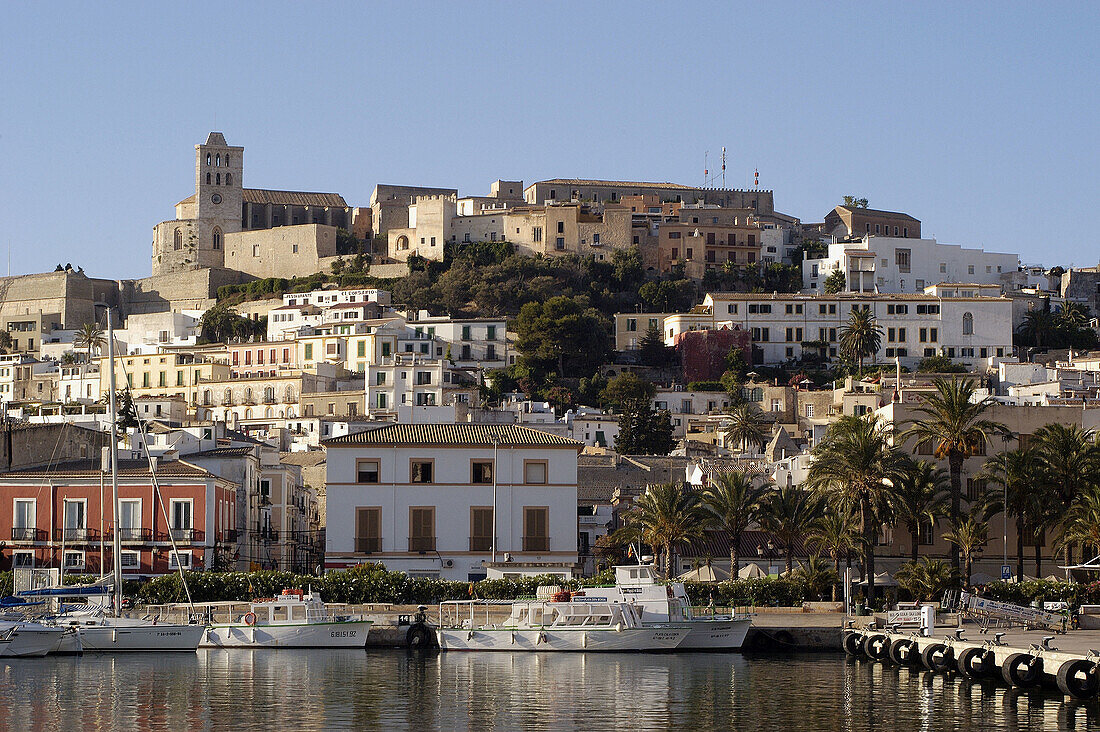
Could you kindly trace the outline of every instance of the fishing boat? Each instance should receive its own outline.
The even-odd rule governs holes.
[[[329,611],[318,595],[298,589],[286,589],[278,597],[253,600],[247,607],[247,611],[228,622],[216,622],[216,606],[207,606],[208,625],[199,645],[206,648],[364,648],[372,622],[355,617],[337,615]],[[231,616],[234,612],[234,604],[230,603],[227,609]]]
[[[746,614],[707,614],[694,611],[683,582],[658,583],[655,569],[651,564],[615,566],[615,586],[588,589],[581,592],[591,596],[597,596],[613,602],[625,602],[637,607],[644,623],[670,623],[687,624],[691,630],[687,638],[678,646],[677,650],[713,650],[728,651],[740,649],[751,625],[751,617]]]
[[[0,623],[0,657],[42,657],[52,653],[56,653],[66,639],[75,636],[74,632],[58,627],[54,627],[33,622],[17,622],[5,621]]]
[[[611,601],[597,597],[576,597],[560,589],[547,598],[528,601],[492,601],[486,600],[448,601],[440,604],[440,625],[436,630],[437,643],[442,650],[521,651],[549,652],[556,651],[592,652],[663,651],[676,649],[692,630],[685,624],[645,623],[639,608],[631,604]],[[495,610],[498,615],[507,610],[507,617],[497,623],[490,622]],[[484,612],[485,621],[478,622]],[[539,594],[546,595],[544,587]]]

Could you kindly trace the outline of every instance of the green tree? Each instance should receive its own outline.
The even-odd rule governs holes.
[[[850,557],[851,553],[859,548],[858,527],[853,513],[845,506],[826,503],[822,514],[809,534],[810,539],[817,543],[818,547],[824,549],[833,561],[835,573],[840,576],[840,559],[842,555]],[[832,601],[837,601],[837,586],[833,586]]]
[[[869,599],[874,597],[874,540],[885,518],[889,513],[895,482],[902,478],[906,462],[905,456],[893,445],[893,432],[889,425],[878,422],[871,414],[864,417],[844,416],[830,426],[825,436],[811,451],[811,460],[807,484],[834,505],[848,508],[858,513]]]
[[[831,587],[835,596],[835,589],[839,579],[839,573],[817,554],[809,557],[805,566],[800,568],[794,573],[794,577],[802,582],[805,586],[807,595],[818,600],[822,599]]]
[[[667,455],[675,445],[670,415],[666,410],[659,411],[653,408],[648,401],[636,400],[622,403],[618,422],[619,432],[615,442],[615,450],[621,454],[652,455]]]
[[[218,304],[205,311],[200,321],[200,327],[201,337],[204,342],[228,342],[232,337],[245,338],[253,333],[253,324],[246,318],[241,317],[234,309],[224,304]]]
[[[74,334],[73,342],[76,347],[85,349],[86,353],[86,361],[90,362],[93,356],[93,351],[96,355],[105,346],[106,340],[103,329],[96,323],[84,323]]]
[[[947,513],[950,493],[950,482],[944,471],[925,461],[908,461],[895,484],[891,500],[893,514],[896,520],[905,524],[910,535],[911,547],[911,559],[916,562],[919,552],[919,537],[921,525],[927,523],[934,527],[939,518]]]
[[[811,492],[795,486],[786,486],[771,492],[765,500],[761,511],[760,522],[763,528],[773,534],[784,546],[787,574],[791,573],[793,569],[794,544],[808,537],[821,513],[822,503],[819,497]]]
[[[944,534],[944,538],[953,545],[961,552],[963,564],[963,581],[967,586],[970,582],[973,556],[976,551],[988,542],[988,520],[979,512],[972,511],[953,524],[951,530]]]
[[[674,349],[665,345],[660,329],[655,325],[649,327],[639,346],[639,356],[642,364],[654,368],[666,368],[670,366],[675,353]]]
[[[330,267],[332,274],[336,275],[340,275],[345,269],[346,263],[342,256],[338,256],[331,264]]]
[[[619,290],[636,290],[645,279],[645,270],[642,256],[637,246],[633,246],[627,249],[615,249],[611,255],[611,263],[613,270],[613,280],[615,287]]]
[[[731,579],[736,579],[739,566],[738,546],[743,533],[758,517],[759,512],[771,486],[768,481],[758,486],[750,475],[740,472],[728,472],[720,475],[714,479],[704,492],[702,498],[704,506],[713,516],[713,523],[728,532],[730,544]]]
[[[945,355],[935,355],[922,358],[917,367],[917,371],[923,373],[965,373],[969,370],[962,364],[954,362],[951,358]]]
[[[696,288],[689,280],[646,281],[638,290],[638,295],[651,311],[667,313],[685,311],[694,305],[696,297]]]
[[[933,382],[936,392],[925,397],[914,409],[919,418],[901,434],[901,441],[914,438],[917,444],[930,443],[936,457],[948,461],[951,490],[950,508],[948,517],[952,526],[957,526],[961,518],[961,476],[963,463],[966,458],[979,454],[991,437],[1008,435],[1007,428],[1001,423],[988,419],[984,415],[994,403],[990,398],[974,400],[976,381],[952,376],[951,380],[937,379]],[[952,550],[952,569],[959,571],[959,551],[957,545]]]
[[[1056,545],[1063,548],[1078,545],[1100,547],[1100,486],[1091,486],[1084,492],[1077,496],[1064,516],[1062,532]]]
[[[864,197],[860,197],[849,195],[845,195],[843,198],[843,205],[849,207],[868,209],[868,199]]]
[[[1048,307],[1029,310],[1024,316],[1017,332],[1023,345],[1032,346],[1039,348],[1052,346],[1057,334],[1057,322]]]
[[[649,486],[625,515],[625,526],[615,534],[623,539],[629,541],[639,540],[654,548],[660,548],[662,552],[664,578],[668,579],[674,566],[672,547],[676,544],[693,540],[702,536],[709,518],[698,495],[691,491],[686,491],[674,483],[662,483]]]
[[[927,557],[921,557],[900,566],[895,573],[894,577],[900,586],[911,594],[915,600],[920,602],[933,601],[941,598],[945,591],[956,585],[958,575],[947,563],[940,560]]]
[[[10,353],[13,345],[13,340],[10,334],[7,330],[0,330],[0,353],[6,354]]]
[[[854,307],[851,311],[847,322],[841,332],[839,342],[839,351],[842,357],[851,362],[857,362],[861,378],[864,358],[875,356],[879,350],[883,331],[876,318],[869,308]]]
[[[554,371],[564,377],[578,378],[590,374],[606,361],[610,353],[609,338],[606,318],[589,305],[588,297],[557,296],[542,302],[529,302],[522,307],[516,320],[517,348],[534,372],[544,374]]]
[[[748,403],[743,403],[734,408],[729,416],[729,423],[721,430],[727,440],[731,440],[739,444],[743,453],[749,445],[756,445],[762,450],[770,435],[771,424],[762,412],[755,405]]]
[[[847,286],[847,281],[844,272],[840,270],[836,270],[827,277],[823,283],[823,289],[825,294],[835,294],[844,292]]]
[[[1022,577],[1024,570],[1024,547],[1030,543],[1039,558],[1036,570],[1037,576],[1041,576],[1041,538],[1045,528],[1052,519],[1052,508],[1058,501],[1049,499],[1050,493],[1040,480],[1038,456],[1033,448],[1019,448],[1003,452],[990,459],[983,467],[981,477],[1000,487],[1007,496],[1006,511],[1015,518],[1017,538],[1017,577]]]
[[[656,386],[651,382],[637,376],[634,372],[624,371],[610,379],[599,395],[600,402],[618,411],[622,408],[624,404],[640,401],[648,403],[654,396],[656,392]]]
[[[1033,440],[1038,461],[1040,481],[1062,512],[1068,511],[1077,499],[1100,483],[1100,450],[1097,446],[1094,433],[1090,430],[1083,430],[1078,426],[1051,422],[1035,431]],[[1072,547],[1067,544],[1063,546],[1065,553],[1065,562],[1068,566],[1072,560]]]

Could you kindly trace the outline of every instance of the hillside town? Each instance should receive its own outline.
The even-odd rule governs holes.
[[[59,263],[54,271],[0,278],[0,397],[3,408],[3,470],[0,569],[54,567],[76,575],[109,571],[112,533],[121,534],[121,572],[131,580],[190,570],[283,570],[318,575],[376,562],[414,577],[469,581],[555,575],[565,580],[593,575],[640,553],[653,554],[664,576],[756,577],[847,565],[869,586],[947,562],[967,585],[1044,576],[1092,555],[1100,472],[1100,354],[1097,348],[1100,266],[1075,268],[925,237],[918,214],[879,210],[855,195],[802,216],[782,212],[782,191],[591,179],[496,180],[475,194],[444,187],[378,184],[369,197],[245,187],[245,148],[212,131],[194,150],[193,189],[152,232],[150,277],[134,280],[92,278],[81,263]],[[119,512],[102,502],[106,447],[113,438],[106,402],[112,370],[119,385]]]

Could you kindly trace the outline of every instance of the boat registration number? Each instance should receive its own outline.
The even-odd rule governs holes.
[[[351,637],[356,637],[357,631],[355,630],[334,630],[330,632],[330,637],[336,638]]]

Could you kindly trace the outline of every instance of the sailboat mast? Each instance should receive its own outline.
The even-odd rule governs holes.
[[[116,616],[121,613],[122,584],[121,553],[121,539],[119,527],[118,455],[117,408],[113,326],[110,308],[107,308],[107,353],[109,365],[109,408],[111,431],[109,444],[110,452],[112,495],[112,508],[113,566],[114,582],[113,605]]]

